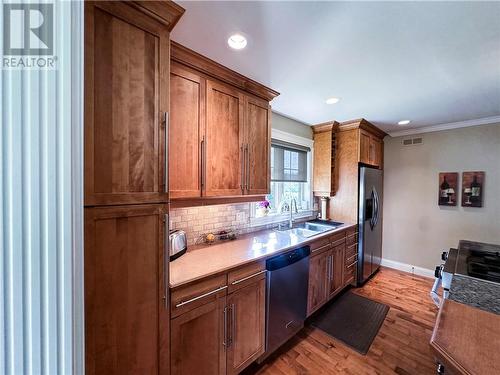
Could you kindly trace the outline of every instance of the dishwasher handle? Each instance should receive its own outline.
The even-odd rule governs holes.
[[[310,246],[302,246],[304,247],[297,248],[293,250],[283,254],[271,258],[266,261],[266,270],[270,271],[274,271],[285,267],[295,263],[309,256],[310,254]]]

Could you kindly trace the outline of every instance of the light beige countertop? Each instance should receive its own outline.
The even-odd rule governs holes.
[[[308,238],[289,233],[271,230],[264,230],[244,235],[235,240],[221,242],[211,245],[199,245],[191,247],[185,254],[170,263],[170,287],[173,288],[212,275],[261,259],[313,242],[321,238],[329,236],[337,232],[353,227],[356,224],[344,224],[334,229]]]

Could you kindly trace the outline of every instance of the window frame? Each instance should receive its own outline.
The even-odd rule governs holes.
[[[313,179],[313,161],[314,143],[313,139],[306,138],[277,129],[271,129],[272,136],[270,138],[308,148],[311,150],[307,154],[307,181],[310,186],[309,193],[310,209],[308,210],[299,211],[299,213],[294,214],[294,218],[307,218],[314,215]],[[260,225],[281,222],[289,219],[289,213],[281,214],[277,213],[262,217],[256,217],[255,209],[258,202],[250,203],[250,225]]]

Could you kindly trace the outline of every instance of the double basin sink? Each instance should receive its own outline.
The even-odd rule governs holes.
[[[309,238],[319,234],[333,230],[343,225],[343,223],[335,222],[326,222],[309,221],[294,225],[292,228],[278,229],[279,232],[285,233],[292,234],[305,238]]]

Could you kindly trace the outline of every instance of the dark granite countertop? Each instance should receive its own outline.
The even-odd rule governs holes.
[[[455,274],[453,277],[450,290],[449,299],[475,307],[485,311],[491,312],[496,314],[500,314],[500,284],[466,276]]]
[[[466,259],[471,252],[489,252],[495,253],[500,252],[500,245],[465,240],[461,240],[458,247],[459,253],[457,262],[456,271],[452,279],[449,297],[449,299],[496,314],[500,314],[500,283],[484,280],[477,278],[468,276]]]

